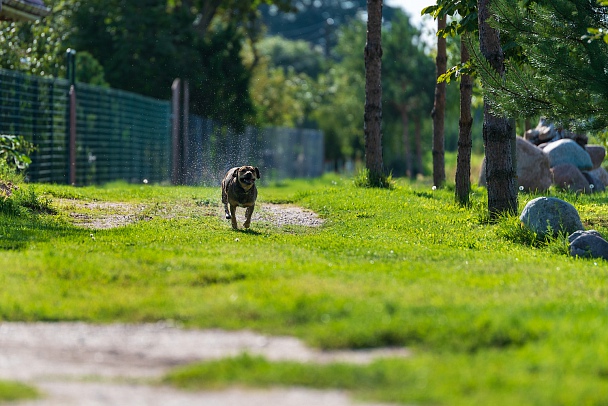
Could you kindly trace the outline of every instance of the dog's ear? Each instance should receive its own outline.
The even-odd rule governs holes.
[[[238,176],[239,168],[235,168],[232,173],[232,177],[235,178]]]
[[[254,167],[254,168],[256,174],[256,178],[259,179],[260,179],[260,172],[258,168],[256,167]]]

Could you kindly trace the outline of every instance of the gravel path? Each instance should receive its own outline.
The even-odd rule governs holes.
[[[410,354],[405,350],[396,349],[326,352],[309,348],[293,337],[270,337],[247,331],[231,332],[220,330],[184,330],[164,323],[133,325],[122,324],[96,325],[81,323],[0,323],[0,378],[23,381],[39,388],[46,394],[44,399],[19,404],[43,406],[76,405],[213,405],[221,406],[246,405],[309,406],[313,405],[342,406],[353,405],[352,400],[347,393],[340,391],[322,391],[298,388],[260,390],[235,388],[223,391],[188,392],[153,384],[169,370],[178,365],[247,353],[266,357],[271,360],[290,360],[321,363],[335,361],[365,363],[379,357],[405,357]]]

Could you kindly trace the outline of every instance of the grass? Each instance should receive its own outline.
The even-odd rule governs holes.
[[[22,400],[39,398],[39,394],[37,390],[27,385],[18,382],[6,381],[0,381],[0,403],[17,401]]]
[[[378,361],[368,366],[280,364],[245,356],[190,367],[170,375],[166,382],[193,389],[231,385],[297,385],[349,389],[359,397],[406,404],[478,405],[602,405],[608,397],[608,363],[606,315],[608,263],[568,257],[563,239],[542,241],[521,228],[516,218],[504,218],[494,225],[487,222],[484,190],[474,190],[470,209],[454,204],[453,189],[431,190],[429,185],[396,180],[394,189],[356,188],[350,179],[327,177],[312,181],[296,181],[260,186],[259,195],[264,202],[294,203],[314,210],[327,220],[321,228],[276,227],[269,223],[254,222],[250,231],[233,231],[220,214],[219,189],[115,184],[100,188],[35,185],[33,190],[42,207],[0,213],[0,320],[81,320],[95,322],[172,320],[189,327],[246,328],[270,334],[292,334],[315,346],[328,349],[409,346],[415,353],[410,359]],[[82,206],[68,202],[120,202],[137,208],[139,222],[107,231],[77,228],[70,221],[70,212],[82,210]],[[607,235],[608,197],[604,194],[589,196],[551,194],[574,203],[586,225]],[[520,195],[520,208],[536,195]]]

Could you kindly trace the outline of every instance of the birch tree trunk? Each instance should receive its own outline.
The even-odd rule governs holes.
[[[366,80],[365,91],[366,95],[364,121],[366,167],[369,172],[369,178],[371,186],[381,186],[383,177],[382,136],[381,126],[382,116],[381,59],[382,55],[381,34],[382,12],[383,0],[367,0],[368,19],[367,24],[367,40],[365,48],[365,68]]]
[[[483,135],[486,157],[486,177],[488,193],[488,209],[491,220],[503,214],[512,214],[517,212],[517,197],[516,174],[514,170],[512,152],[512,145],[515,141],[512,137],[509,120],[504,117],[498,117],[490,111],[487,93],[484,97],[484,112]],[[499,32],[488,24],[491,0],[478,0],[478,12],[480,51],[492,67],[499,75],[504,76],[504,62],[502,49],[500,43]]]

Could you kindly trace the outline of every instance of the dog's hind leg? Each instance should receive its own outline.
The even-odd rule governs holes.
[[[245,229],[246,228],[249,228],[250,226],[251,219],[255,206],[253,205],[246,208],[246,219],[243,225]]]
[[[228,199],[227,194],[225,190],[224,184],[222,181],[222,199],[221,199],[224,206],[225,214],[225,218],[227,219],[231,219],[231,216],[228,207]]]

